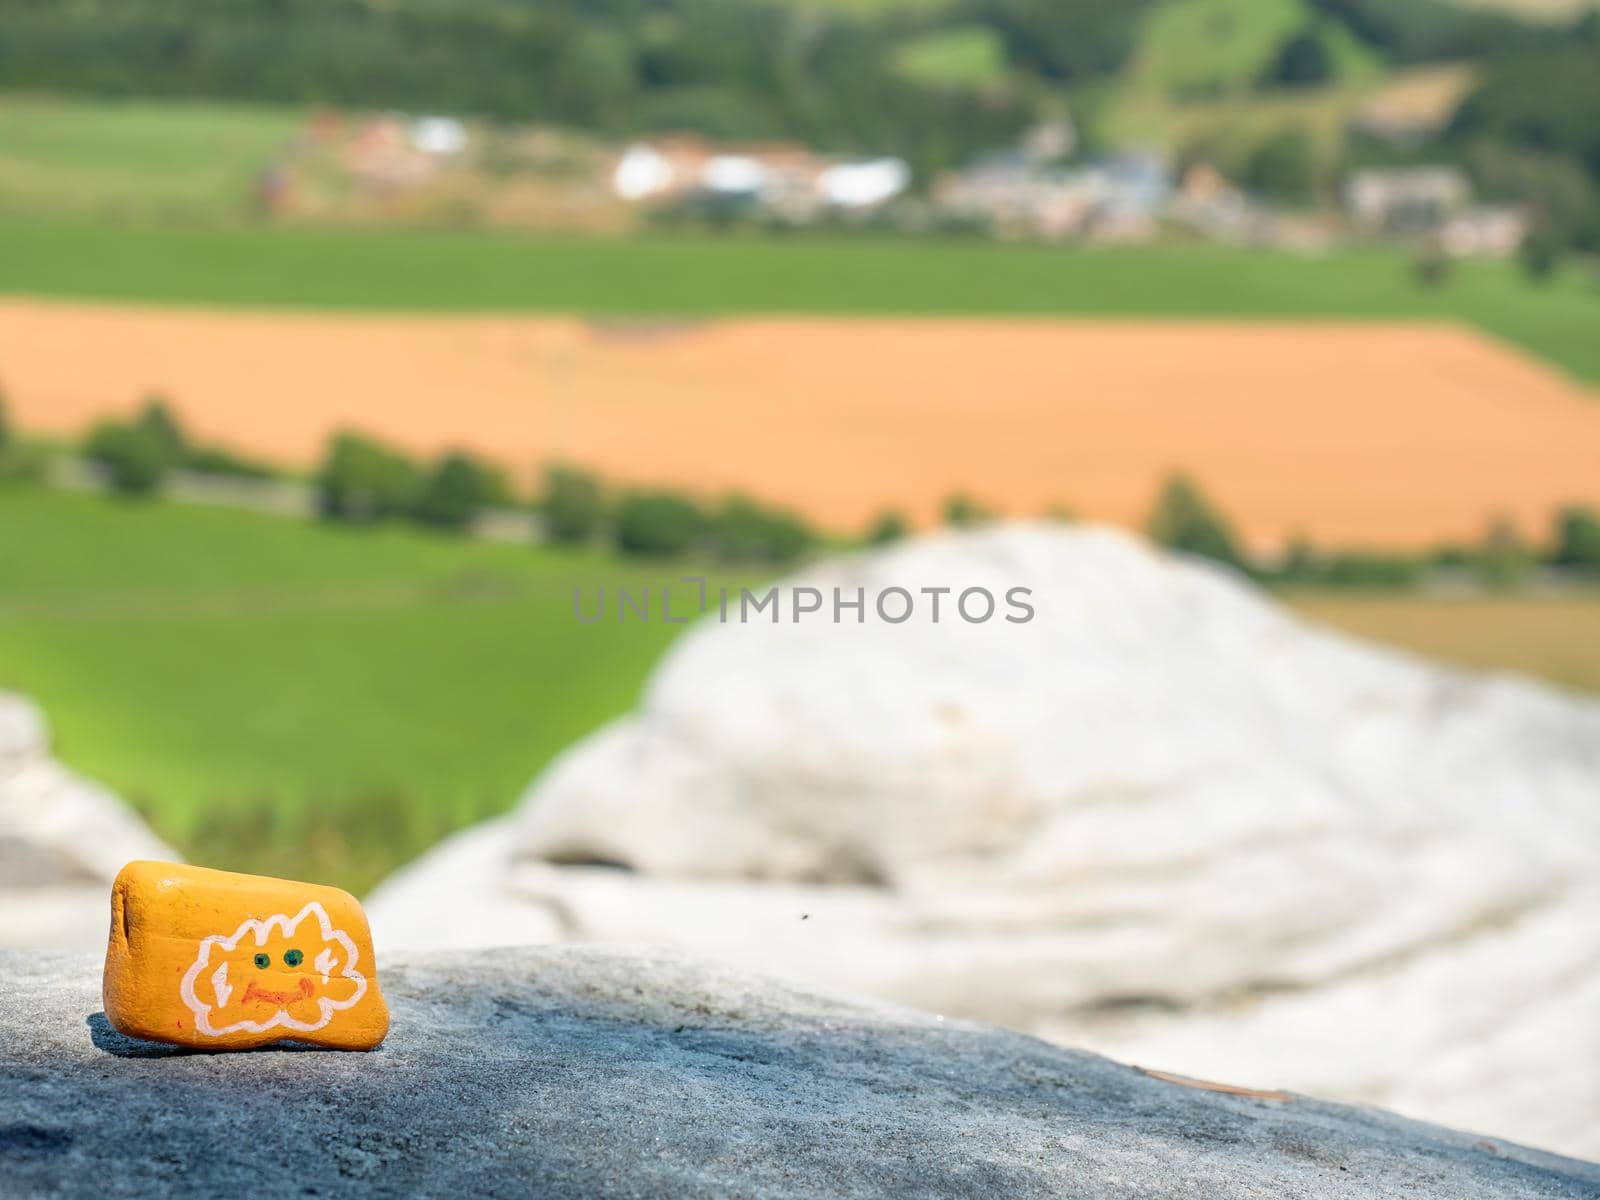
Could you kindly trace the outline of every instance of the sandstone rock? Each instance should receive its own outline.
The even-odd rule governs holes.
[[[109,916],[110,884],[123,864],[134,858],[175,859],[177,854],[155,837],[122,802],[106,790],[71,773],[49,756],[47,725],[34,705],[13,694],[0,693],[0,946],[90,949],[104,946]]]
[[[382,1041],[390,1019],[381,993],[367,920],[354,896],[337,888],[163,862],[135,861],[122,868],[113,885],[103,988],[107,1020],[121,1034],[208,1050],[252,1048],[286,1039],[339,1049],[369,1050]]]
[[[368,905],[381,943],[446,946],[573,940],[680,942],[765,971],[1018,1029],[1202,1076],[1319,1092],[1577,1153],[1600,1154],[1600,705],[1517,679],[1448,670],[1307,626],[1226,573],[1157,555],[1111,531],[1022,526],[946,535],[824,564],[795,581],[830,589],[1030,586],[1037,618],[1026,625],[919,616],[905,623],[700,624],[657,670],[636,713],[576,747],[538,781],[514,815],[449,841],[381,888]]]
[[[395,1025],[379,1053],[362,1055],[274,1050],[212,1056],[126,1040],[98,1014],[98,963],[68,955],[0,955],[0,1190],[9,1195],[177,1196],[377,1195],[689,1198],[700,1197],[1081,1197],[1085,1200],[1337,1196],[1345,1200],[1590,1200],[1600,1194],[1600,1167],[1367,1111],[1291,1096],[1259,1097],[1202,1090],[1016,1034],[818,995],[671,954],[552,948],[417,956],[384,964]]]

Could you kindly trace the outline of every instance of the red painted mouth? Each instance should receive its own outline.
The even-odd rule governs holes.
[[[277,1005],[287,1005],[303,999],[310,998],[313,992],[313,982],[307,977],[301,977],[296,991],[274,991],[261,988],[254,980],[250,981],[240,1003],[265,1002]]]

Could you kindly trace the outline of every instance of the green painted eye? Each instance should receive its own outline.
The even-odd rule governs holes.
[[[303,952],[296,947],[287,951],[284,956],[284,961],[287,966],[292,967],[298,966],[303,960]]]
[[[256,953],[253,959],[254,964],[257,968],[264,969],[270,965],[271,960],[269,955],[265,953]]]

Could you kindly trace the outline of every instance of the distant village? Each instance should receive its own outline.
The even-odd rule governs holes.
[[[1083,155],[1070,120],[1041,123],[1017,141],[927,180],[917,180],[908,163],[893,157],[852,158],[820,154],[797,143],[726,144],[693,134],[662,135],[610,147],[585,136],[551,130],[478,127],[447,116],[350,118],[328,112],[312,119],[285,156],[262,175],[259,200],[267,214],[288,219],[425,221],[587,231],[621,231],[649,224],[751,222],[782,229],[856,226],[906,232],[972,232],[1003,238],[1098,244],[1147,242],[1178,231],[1218,241],[1316,252],[1342,240],[1382,238],[1408,240],[1449,256],[1506,256],[1515,251],[1531,226],[1532,214],[1519,207],[1481,203],[1465,173],[1448,164],[1355,169],[1341,181],[1337,206],[1290,208],[1255,196],[1203,160],[1179,168],[1163,154],[1134,149]]]

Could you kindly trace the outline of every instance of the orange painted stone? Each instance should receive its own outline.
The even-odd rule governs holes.
[[[354,1050],[370,1050],[383,1040],[389,1025],[388,1011],[379,989],[369,926],[357,899],[337,888],[163,862],[137,861],[124,866],[112,886],[110,931],[103,983],[106,1017],[117,1030],[129,1036],[207,1049],[240,1049],[288,1040]]]

